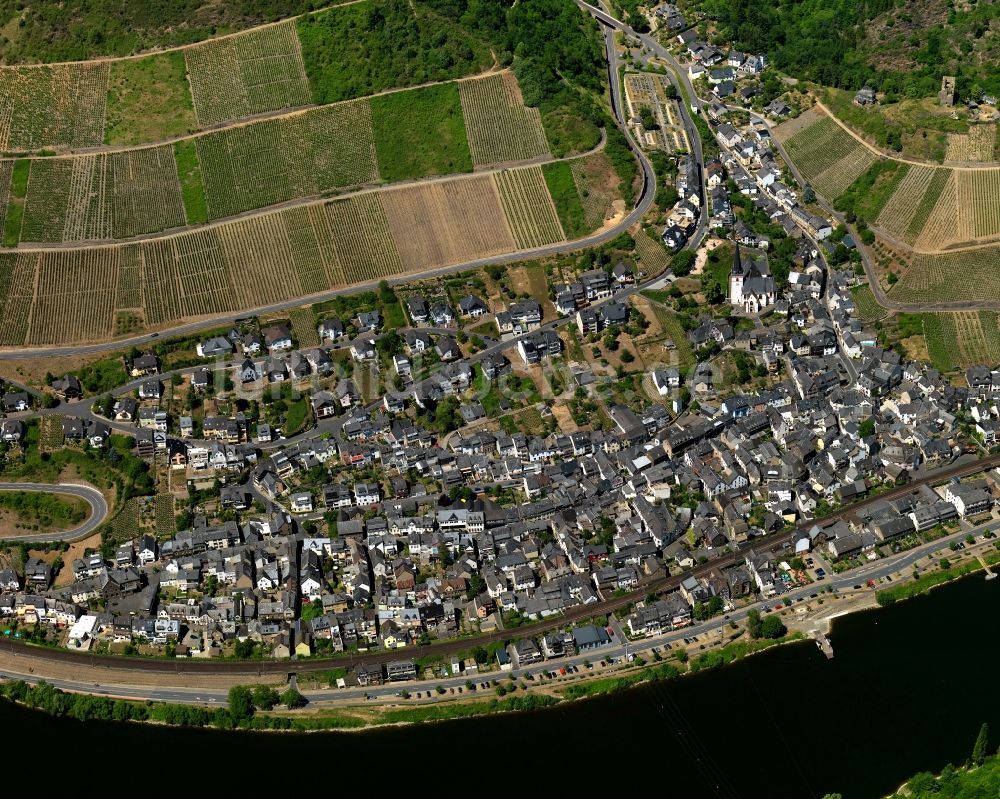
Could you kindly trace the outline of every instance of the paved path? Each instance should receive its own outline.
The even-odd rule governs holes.
[[[95,488],[89,485],[70,483],[51,484],[45,483],[0,483],[0,491],[25,491],[74,496],[85,500],[90,507],[90,515],[84,523],[68,530],[36,534],[10,536],[5,540],[31,542],[72,541],[84,538],[91,534],[105,521],[109,514],[109,509],[103,494]]]

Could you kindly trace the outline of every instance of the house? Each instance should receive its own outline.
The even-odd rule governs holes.
[[[196,351],[199,357],[208,358],[216,358],[229,356],[235,351],[232,342],[227,338],[219,336],[220,337],[213,337],[197,344]]]
[[[136,357],[132,360],[131,377],[141,377],[150,374],[156,374],[159,370],[159,364],[156,354],[147,353]]]
[[[290,495],[290,508],[293,513],[309,513],[313,511],[313,501],[312,494],[307,491],[300,491]]]
[[[264,348],[264,341],[261,335],[255,332],[251,332],[243,336],[241,340],[241,347],[245,355],[255,355],[261,353]]]
[[[24,423],[19,420],[3,420],[0,424],[0,440],[8,444],[15,444],[21,441],[24,436],[26,429]]]
[[[380,491],[380,486],[376,483],[355,483],[353,487],[355,502],[358,506],[365,506],[377,504],[381,500]]]
[[[317,420],[334,416],[337,414],[340,404],[331,392],[327,391],[318,391],[313,394],[310,401],[312,406],[313,412]]]
[[[610,644],[610,637],[604,628],[591,625],[579,627],[574,627],[572,631],[574,644],[578,653],[599,648]]]
[[[197,391],[202,392],[207,391],[211,383],[211,374],[206,368],[200,368],[193,373],[191,377],[191,386]]]
[[[473,295],[466,295],[459,300],[459,312],[464,317],[477,318],[488,313],[489,311],[485,303],[479,298]]]
[[[680,372],[675,368],[655,369],[652,374],[652,379],[655,387],[660,396],[666,396],[674,390],[679,388],[681,383]]]
[[[424,299],[418,295],[410,296],[406,301],[407,311],[413,324],[421,324],[427,321],[428,317],[428,306]]]
[[[455,360],[461,357],[461,352],[457,343],[453,337],[449,336],[441,336],[436,343],[435,350],[442,361],[448,361]]]
[[[874,104],[876,100],[876,95],[875,90],[867,86],[865,86],[857,92],[854,98],[854,102],[856,105],[863,106]]]
[[[273,352],[289,350],[293,347],[293,342],[291,333],[285,325],[274,325],[266,328],[261,331],[266,345],[269,352]]]
[[[318,327],[318,332],[321,341],[335,341],[341,338],[345,335],[345,329],[343,323],[339,318],[334,317],[324,320]]]
[[[257,366],[251,359],[246,358],[238,369],[238,375],[241,383],[246,384],[255,382],[260,379],[262,375]]]
[[[381,316],[377,309],[372,311],[366,311],[359,313],[356,320],[359,332],[375,332],[381,325]]]
[[[8,392],[3,395],[2,401],[3,407],[6,412],[21,412],[29,410],[31,406],[30,398],[27,392],[21,391],[16,392]]]
[[[430,308],[430,316],[435,325],[442,326],[450,325],[454,320],[454,313],[451,307],[447,302],[439,301],[433,304]]]
[[[377,351],[374,339],[361,337],[357,339],[351,344],[350,351],[352,358],[358,362],[373,360],[377,357]]]
[[[140,399],[151,400],[159,400],[162,394],[162,387],[160,381],[156,379],[142,381],[139,388],[139,395]]]
[[[67,374],[62,378],[53,381],[51,385],[56,394],[66,400],[76,400],[82,398],[83,392],[80,382],[76,376],[71,374]]]
[[[518,351],[524,363],[529,365],[539,363],[542,358],[558,356],[562,350],[562,342],[558,335],[552,331],[546,330],[518,340]]]

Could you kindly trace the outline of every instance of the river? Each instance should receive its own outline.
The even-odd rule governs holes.
[[[1000,646],[996,635],[1000,580],[988,583],[978,574],[893,607],[837,619],[831,635],[836,659],[827,661],[811,641],[779,648],[717,671],[535,712],[355,733],[257,734],[81,722],[50,717],[0,702],[0,721],[16,741],[67,741],[79,762],[120,763],[137,779],[141,772],[182,775],[192,787],[227,774],[226,784],[260,787],[262,764],[253,753],[266,753],[267,773],[307,791],[313,769],[332,790],[359,779],[371,786],[440,785],[458,778],[470,795],[484,795],[492,782],[502,793],[549,792],[574,784],[619,785],[621,793],[637,793],[652,780],[667,797],[820,797],[835,790],[848,799],[884,796],[915,771],[937,770],[968,757],[982,721],[1000,732],[1000,697],[993,685]]]

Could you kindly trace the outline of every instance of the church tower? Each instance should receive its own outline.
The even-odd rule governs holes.
[[[741,305],[743,301],[743,285],[746,274],[746,270],[742,263],[739,244],[737,243],[735,249],[734,259],[729,282],[730,296],[730,300],[733,305]]]

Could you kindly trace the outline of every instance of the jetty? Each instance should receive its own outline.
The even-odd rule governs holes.
[[[834,655],[832,644],[823,632],[816,631],[814,634],[814,639],[821,652],[825,655],[827,659],[833,659]]]
[[[981,555],[977,555],[978,559],[985,570],[986,574],[986,580],[989,581],[995,579],[997,575],[992,571],[990,567]]]

